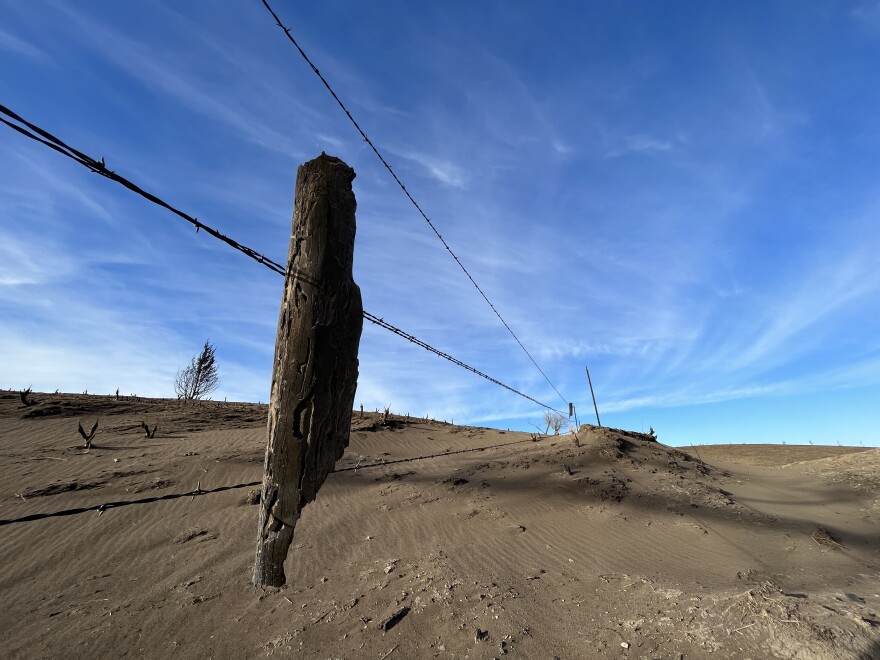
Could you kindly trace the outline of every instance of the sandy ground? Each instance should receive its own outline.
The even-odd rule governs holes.
[[[415,658],[880,658],[880,449],[710,445],[679,451],[633,433],[584,427],[578,435],[532,440],[528,434],[401,420],[383,427],[375,414],[355,421],[349,449],[297,526],[284,590],[257,591],[249,583],[256,541],[257,510],[247,498],[262,477],[266,407],[246,404],[209,404],[191,408],[160,400],[118,401],[111,397],[35,394],[36,405],[24,407],[14,393],[0,393],[0,658],[64,657],[237,658],[259,657],[408,659]],[[98,417],[101,421],[91,451],[82,450],[78,421],[88,430]],[[140,421],[159,424],[155,438],[145,438]],[[137,500],[70,515],[42,515]],[[381,623],[400,612],[395,626]],[[436,454],[422,460],[391,462]]]

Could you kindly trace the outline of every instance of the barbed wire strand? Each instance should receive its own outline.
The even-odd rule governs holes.
[[[443,352],[436,349],[415,337],[375,316],[365,311],[364,318],[381,327],[415,344],[420,346],[457,365],[465,369],[521,396],[541,406],[560,414],[564,413],[514,389],[500,381]]]
[[[29,122],[1,104],[0,112],[26,127],[18,126],[0,116],[0,121],[17,132],[46,146],[84,166],[88,169],[116,182],[151,202],[168,210],[196,227],[197,231],[202,230],[237,250],[278,274],[286,275],[285,267],[262,254],[232,239],[143,189],[119,174],[107,169],[103,158],[97,160],[75,149],[47,131]],[[520,396],[540,406],[556,412],[560,411],[531,397],[436,348],[374,315],[364,310],[363,317],[372,323],[406,339],[432,353]]]
[[[564,403],[568,403],[567,399],[562,395],[507,323],[459,258],[453,251],[432,222],[398,176],[367,135],[312,61],[292,35],[291,30],[285,26],[266,0],[261,0],[265,7],[275,20],[277,25],[286,35],[288,39],[317,76],[374,153],[440,241],[443,246],[456,262],[482,297],[523,351]]]
[[[79,163],[88,169],[120,184],[133,192],[166,209],[196,227],[197,232],[202,230],[274,271],[284,275],[286,271],[285,267],[262,254],[224,235],[218,231],[174,207],[158,197],[144,190],[127,179],[106,168],[103,158],[97,160],[71,147],[52,134],[27,121],[1,104],[0,112],[12,118],[43,138],[38,137],[32,133],[4,119],[0,118],[3,123],[13,128],[18,132],[47,146]]]

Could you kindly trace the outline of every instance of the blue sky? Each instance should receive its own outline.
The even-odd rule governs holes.
[[[809,442],[877,445],[880,440],[880,66],[880,3],[442,2],[274,2],[278,12],[557,387],[576,404],[581,422],[592,418],[583,364],[589,363],[604,424],[641,430],[653,425],[665,442]],[[544,402],[563,405],[431,233],[258,1],[27,2],[0,0],[0,102],[189,213],[279,261],[286,255],[296,167],[323,151],[340,156],[357,171],[358,227],[354,272],[367,310]],[[223,384],[215,397],[266,401],[282,279],[136,196],[3,127],[0,138],[0,387],[171,395],[174,375],[209,337],[217,346]],[[357,403],[469,423],[526,429],[542,415],[532,404],[365,323]]]

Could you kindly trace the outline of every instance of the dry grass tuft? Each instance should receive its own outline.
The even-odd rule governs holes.
[[[761,622],[773,628],[777,624],[793,624],[800,625],[801,621],[796,616],[796,609],[777,586],[766,580],[758,586],[743,593],[733,597],[731,605],[725,610],[724,615],[732,611],[737,614],[744,625],[739,628],[728,630],[728,635],[745,629]]]
[[[831,535],[824,527],[816,527],[810,536],[820,545],[838,548],[842,548],[842,544]]]

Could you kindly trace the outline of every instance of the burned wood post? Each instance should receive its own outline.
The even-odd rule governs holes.
[[[352,188],[355,171],[338,159],[324,154],[298,168],[291,239],[277,333],[268,421],[268,441],[260,507],[259,534],[253,577],[255,587],[281,587],[285,582],[284,564],[302,508],[315,499],[317,492],[347,446],[358,373],[358,348],[362,328],[363,314],[360,291],[352,277],[356,203]]]

